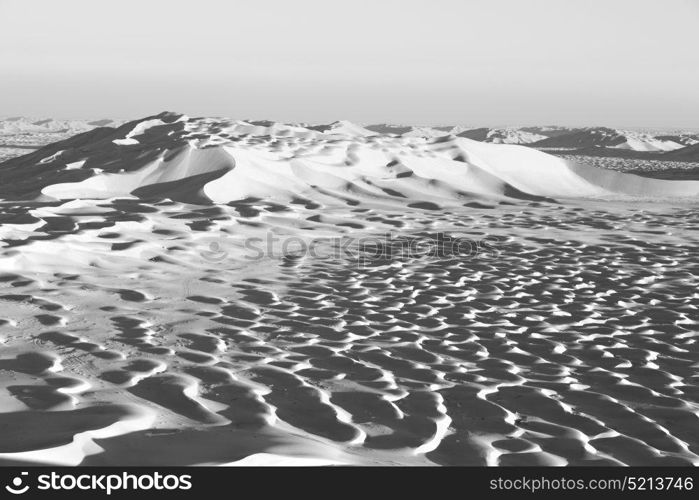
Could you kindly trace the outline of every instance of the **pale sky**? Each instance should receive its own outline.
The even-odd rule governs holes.
[[[597,125],[624,127],[699,127],[699,0],[122,0],[110,2],[91,0],[0,0],[0,116],[18,115],[65,118],[137,118],[167,110],[199,115],[315,122],[347,119],[361,123],[460,124],[471,125],[526,124]]]

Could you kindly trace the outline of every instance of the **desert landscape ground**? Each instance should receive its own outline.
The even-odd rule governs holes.
[[[699,138],[689,132],[629,133],[606,129],[361,126],[347,122],[317,125],[189,117],[175,113],[165,113],[130,122],[35,122],[17,118],[4,122],[0,179],[0,463],[79,465],[699,465],[699,291],[699,180],[696,148]]]

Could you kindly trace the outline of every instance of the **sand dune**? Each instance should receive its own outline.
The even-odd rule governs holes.
[[[20,156],[40,148],[45,145],[68,138],[80,133],[102,127],[115,127],[124,121],[108,119],[98,120],[58,120],[49,118],[45,119],[18,117],[11,117],[7,118],[0,118],[0,162],[13,157]]]
[[[9,117],[7,118],[0,118],[0,136],[9,135],[25,134],[35,136],[47,133],[61,134],[64,133],[71,133],[72,135],[92,129],[96,127],[115,126],[119,124],[118,120],[107,119],[97,120],[58,120],[50,118],[45,118]]]
[[[106,198],[125,196],[147,188],[148,195],[191,201],[197,190],[211,201],[223,203],[250,197],[269,198],[286,202],[299,195],[313,196],[321,189],[356,197],[383,198],[413,198],[418,190],[427,198],[436,197],[444,204],[461,204],[462,200],[471,197],[499,200],[520,192],[527,196],[563,197],[631,195],[652,197],[693,196],[699,193],[698,183],[639,179],[570,163],[535,150],[516,146],[498,147],[451,135],[435,138],[378,135],[343,121],[317,130],[274,124],[188,119],[182,115],[167,114],[128,124],[96,138],[89,133],[7,163],[2,175],[10,178],[14,194],[22,182],[27,194],[39,191],[49,199]],[[451,187],[452,193],[431,189],[439,185]],[[188,188],[186,197],[178,192],[186,179]],[[32,167],[40,163],[43,176],[37,176]],[[77,182],[60,182],[77,176]]]
[[[5,464],[164,465],[222,464],[531,465],[699,465],[697,366],[697,263],[699,182],[650,179],[581,165],[523,146],[479,142],[447,133],[433,137],[383,133],[340,121],[325,128],[264,122],[189,117],[167,112],[116,127],[91,130],[0,165],[0,384],[1,462]],[[313,252],[299,250],[313,242]]]
[[[369,130],[382,134],[400,135],[404,137],[418,137],[433,138],[451,135],[488,143],[529,145],[545,149],[569,149],[606,148],[640,152],[654,152],[663,153],[677,150],[696,144],[699,140],[696,133],[687,131],[646,131],[613,129],[606,127],[582,127],[545,126],[472,127],[459,126],[421,127],[380,124],[367,126]]]

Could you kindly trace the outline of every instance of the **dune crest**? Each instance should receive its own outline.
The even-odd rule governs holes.
[[[633,196],[648,197],[693,197],[699,194],[699,183],[643,179],[630,174],[610,173],[593,167],[577,165],[533,149],[514,145],[492,144],[452,135],[436,136],[381,134],[347,122],[307,127],[269,122],[251,122],[201,118],[195,119],[174,113],[163,113],[113,129],[105,128],[83,134],[6,163],[2,171],[8,178],[14,175],[15,194],[18,186],[54,199],[107,198],[130,195],[168,198],[186,201],[207,199],[211,202],[222,203],[253,197],[267,198],[287,202],[300,194],[313,198],[320,189],[334,193],[339,197],[386,198],[393,202],[419,195],[429,201],[437,199],[445,206],[463,203],[463,199],[476,198],[500,201],[508,198],[533,197],[563,198]],[[34,176],[37,163],[41,165],[42,176]],[[181,191],[183,182],[188,185],[185,195]]]

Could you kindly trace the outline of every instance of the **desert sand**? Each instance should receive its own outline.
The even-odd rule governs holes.
[[[598,168],[523,146],[480,142],[450,133],[385,134],[344,121],[321,127],[162,114],[119,126],[96,128],[0,164],[0,463],[80,465],[539,465],[699,465],[698,305],[699,181],[654,179]],[[406,242],[428,243],[428,255],[404,251]],[[473,243],[455,253],[453,241]],[[272,237],[271,251],[256,251]]]

